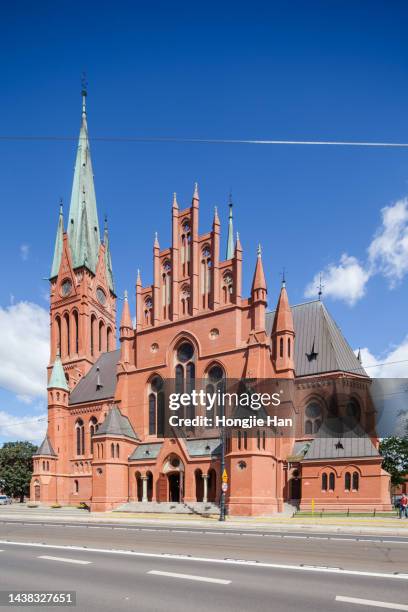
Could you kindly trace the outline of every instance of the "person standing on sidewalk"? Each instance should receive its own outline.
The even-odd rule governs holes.
[[[406,495],[407,494],[403,494],[400,500],[399,509],[399,518],[401,519],[403,515],[407,518],[408,518],[408,499]]]

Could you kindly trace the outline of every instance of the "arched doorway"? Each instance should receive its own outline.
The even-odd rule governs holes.
[[[141,502],[143,497],[143,484],[140,472],[136,472],[135,474],[136,484],[136,498],[138,502]]]
[[[301,479],[298,477],[294,477],[290,479],[289,484],[289,492],[290,500],[297,501],[301,500]]]
[[[41,497],[40,493],[41,493],[40,489],[40,485],[38,481],[35,481],[34,486],[34,499],[36,502],[40,501],[40,497]]]
[[[211,502],[216,502],[217,489],[216,478],[216,473],[214,469],[210,469],[208,473],[208,501]]]
[[[147,478],[147,498],[149,502],[151,502],[153,497],[153,475],[149,470],[146,474]]]
[[[180,472],[173,472],[168,474],[169,492],[169,501],[171,502],[180,503]]]
[[[195,469],[195,481],[196,497],[196,501],[198,502],[203,502],[204,490],[203,475],[201,469],[197,469],[196,471]]]

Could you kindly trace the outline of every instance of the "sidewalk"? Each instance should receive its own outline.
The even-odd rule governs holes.
[[[301,517],[287,518],[278,516],[264,517],[227,517],[225,522],[219,522],[218,516],[204,517],[192,515],[145,514],[117,512],[93,513],[75,508],[69,507],[54,509],[45,507],[29,508],[24,504],[16,504],[11,506],[0,506],[0,521],[9,520],[41,522],[82,523],[99,523],[116,525],[120,524],[135,525],[149,525],[177,527],[187,526],[191,528],[256,531],[305,531],[316,532],[320,531],[335,533],[396,535],[408,537],[408,519],[376,517],[318,517]]]

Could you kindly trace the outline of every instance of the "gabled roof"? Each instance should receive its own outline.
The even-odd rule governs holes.
[[[102,353],[89,372],[82,378],[71,392],[69,402],[70,405],[99,400],[113,398],[115,393],[117,381],[116,372],[116,367],[120,354],[120,349],[106,353]]]
[[[95,435],[117,435],[130,437],[135,439],[139,439],[133,428],[128,418],[122,414],[117,406],[112,406],[103,422],[99,427]]]
[[[53,448],[49,438],[47,434],[42,443],[34,455],[35,456],[57,456]]]
[[[324,421],[316,437],[311,443],[302,461],[326,459],[337,459],[369,457],[378,457],[379,453],[373,444],[370,438],[358,424],[353,424],[337,418],[330,418]]]
[[[221,453],[221,449],[220,442],[219,438],[211,438],[207,439],[200,439],[184,440],[190,457],[201,456],[219,455]]]
[[[366,376],[367,374],[337,325],[321,301],[313,301],[291,307],[295,333],[295,376],[304,376],[337,371],[341,371]],[[275,311],[266,313],[266,323],[267,333],[271,334]]]

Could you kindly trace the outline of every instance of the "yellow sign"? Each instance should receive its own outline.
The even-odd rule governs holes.
[[[313,497],[311,501],[311,506],[312,514],[314,514],[315,505],[315,501]]]
[[[228,481],[228,477],[226,469],[225,468],[222,474],[222,481],[223,483],[227,483]]]

